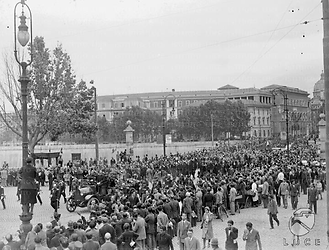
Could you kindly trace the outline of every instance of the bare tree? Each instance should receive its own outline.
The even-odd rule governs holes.
[[[29,148],[30,152],[34,152],[34,147],[48,134],[52,140],[56,140],[58,136],[66,132],[73,133],[81,133],[87,136],[94,133],[95,127],[90,117],[94,108],[92,100],[93,96],[91,88],[88,89],[84,81],[77,84],[71,65],[71,60],[60,44],[52,52],[45,46],[44,37],[35,37],[33,44],[33,62],[28,72],[30,80],[28,87],[28,134]],[[20,90],[20,83],[18,82],[19,72],[18,65],[9,56],[5,56],[5,79],[0,82],[0,89],[5,100],[0,105],[0,117],[7,126],[16,134],[21,137],[22,135],[22,113],[21,109],[22,105]],[[9,103],[13,112],[9,113],[5,103]]]

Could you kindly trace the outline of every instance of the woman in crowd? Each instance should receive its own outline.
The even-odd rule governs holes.
[[[210,208],[209,207],[205,207],[205,211],[202,219],[201,226],[202,230],[203,248],[204,250],[206,247],[206,241],[208,241],[208,247],[210,247],[210,242],[213,237],[213,227],[212,222],[214,218],[214,214],[210,212]]]

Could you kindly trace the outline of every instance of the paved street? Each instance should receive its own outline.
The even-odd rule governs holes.
[[[275,228],[274,230],[270,230],[267,210],[259,207],[241,210],[241,213],[229,217],[235,222],[235,226],[239,229],[239,249],[244,249],[244,243],[242,239],[243,231],[245,228],[245,223],[249,221],[253,223],[255,228],[260,232],[263,245],[263,250],[298,249],[326,249],[326,192],[322,195],[324,199],[318,201],[318,213],[315,218],[315,225],[309,234],[300,238],[300,245],[293,247],[290,245],[292,242],[292,235],[288,227],[288,221],[293,211],[289,203],[288,209],[279,208],[279,212],[278,217],[280,221],[280,226]],[[4,237],[8,233],[15,233],[20,225],[20,221],[18,216],[21,212],[20,206],[16,196],[16,188],[12,187],[5,188],[7,208],[5,211],[0,208],[0,238]],[[49,192],[46,187],[42,187],[42,193],[43,205],[37,204],[35,207],[34,217],[32,221],[33,225],[39,222],[45,223],[50,221],[53,210],[49,203]],[[226,226],[226,218],[223,223],[219,220],[215,220],[214,225],[214,234],[219,240],[219,246],[224,249],[225,235],[224,229]],[[75,213],[70,213],[66,211],[65,206],[61,199],[61,206],[59,211],[62,215],[61,220],[65,225],[69,220],[76,220],[80,217]],[[299,207],[306,207],[306,195],[302,195],[299,202]],[[195,235],[200,239],[201,245],[201,230],[199,224],[195,229]],[[79,208],[76,210],[88,217],[88,210]],[[176,241],[178,240],[174,239],[175,249],[179,249]],[[316,242],[319,246],[315,246]]]

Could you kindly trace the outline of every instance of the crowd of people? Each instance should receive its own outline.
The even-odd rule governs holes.
[[[166,157],[136,157],[134,160],[123,154],[109,162],[103,160],[101,164],[91,161],[85,161],[79,166],[74,166],[71,162],[49,168],[45,183],[48,183],[51,196],[51,204],[54,209],[54,220],[45,225],[37,224],[24,240],[13,242],[11,234],[6,236],[7,243],[0,248],[7,250],[16,250],[21,245],[30,250],[50,249],[91,250],[105,249],[140,250],[148,249],[173,250],[172,240],[176,237],[180,250],[197,250],[208,248],[219,249],[218,239],[214,237],[212,222],[216,219],[221,219],[225,216],[233,216],[239,208],[246,207],[247,197],[252,200],[251,206],[262,206],[268,210],[270,227],[274,229],[273,220],[280,224],[277,214],[277,206],[297,208],[300,194],[308,195],[308,201],[312,210],[317,214],[317,201],[326,187],[325,168],[318,160],[317,149],[303,140],[290,146],[289,156],[285,150],[274,150],[246,145],[219,146],[211,149],[204,149],[182,154],[171,154]],[[65,204],[67,198],[64,190],[75,191],[83,179],[91,179],[99,182],[106,180],[105,192],[101,197],[100,204],[93,204],[89,218],[82,216],[77,222],[70,221],[67,226],[60,223],[60,214],[58,214],[58,207],[62,195]],[[246,249],[262,249],[259,232],[253,228],[252,222],[247,222],[242,238],[246,243]],[[238,229],[234,227],[234,222],[231,218],[227,221],[225,249],[237,249]],[[193,228],[200,222],[202,233],[201,243],[193,235]],[[42,183],[36,174],[37,183]],[[291,205],[288,204],[288,197],[291,197]],[[36,204],[36,198],[31,203]]]

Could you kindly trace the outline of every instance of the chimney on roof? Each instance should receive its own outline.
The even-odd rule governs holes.
[[[172,92],[175,92],[175,89],[172,89]]]

